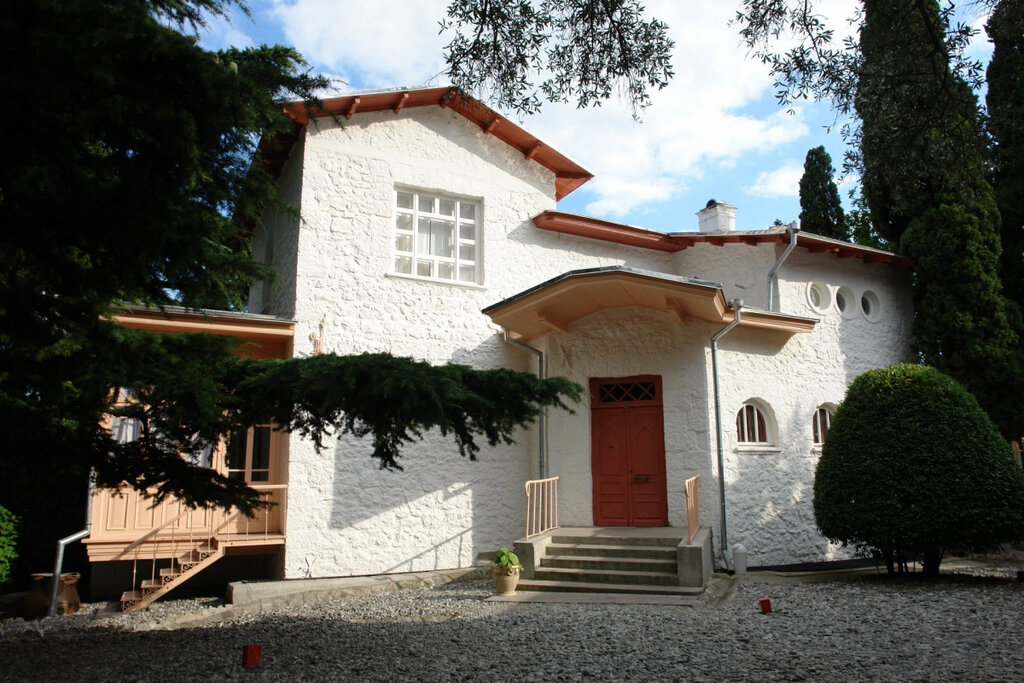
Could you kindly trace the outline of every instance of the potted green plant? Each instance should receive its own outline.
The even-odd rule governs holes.
[[[496,558],[492,573],[495,587],[498,595],[515,595],[515,590],[519,580],[520,572],[523,568],[517,555],[505,546],[496,551]]]

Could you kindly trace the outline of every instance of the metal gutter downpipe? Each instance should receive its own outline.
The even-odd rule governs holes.
[[[711,337],[711,349],[715,418],[717,458],[719,485],[721,542],[720,543],[722,558],[727,570],[731,573],[732,568],[728,550],[728,538],[727,531],[723,437],[718,362],[718,341],[727,334],[735,327],[740,324],[741,318],[742,299],[737,298],[731,301],[731,305],[734,311],[734,320]]]
[[[799,222],[792,222],[787,227],[787,232],[790,236],[790,241],[768,273],[768,282],[767,311],[774,311],[774,286],[776,279],[778,270],[793,250],[797,245],[797,236],[800,231]]]
[[[69,544],[89,536],[91,532],[91,519],[94,488],[92,471],[90,472],[87,499],[85,528],[82,530],[57,541],[57,550],[51,582],[50,601],[47,610],[47,617],[53,617],[55,612],[65,547]]]
[[[538,419],[539,440],[538,451],[538,479],[544,479],[547,475],[547,454],[546,443],[547,439],[546,410],[542,410]],[[541,350],[511,338],[508,328],[502,327],[504,342],[521,349],[536,356],[538,362],[537,377],[542,380],[546,378],[546,366],[544,354]]]

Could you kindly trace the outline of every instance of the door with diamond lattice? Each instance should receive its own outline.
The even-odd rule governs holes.
[[[667,526],[667,502],[661,376],[649,375],[623,378],[597,378],[591,380],[593,510],[595,526]]]

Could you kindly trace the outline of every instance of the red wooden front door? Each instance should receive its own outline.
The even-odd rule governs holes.
[[[594,524],[598,526],[667,526],[667,500],[661,383],[660,375],[614,378],[591,379],[593,504]]]

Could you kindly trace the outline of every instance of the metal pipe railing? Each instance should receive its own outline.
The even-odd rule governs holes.
[[[526,527],[526,539],[558,527],[558,504],[557,485],[560,477],[556,476],[548,478],[527,481],[525,485],[525,491],[527,502]]]

